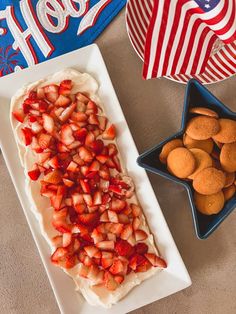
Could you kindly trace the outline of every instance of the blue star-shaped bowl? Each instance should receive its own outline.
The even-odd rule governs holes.
[[[177,178],[171,175],[166,168],[159,160],[159,155],[164,144],[175,138],[182,138],[188,121],[193,115],[188,111],[193,107],[205,107],[210,108],[217,112],[221,118],[228,118],[236,120],[236,114],[229,109],[222,103],[201,84],[197,80],[193,79],[188,82],[185,95],[181,127],[180,131],[149,150],[138,157],[137,162],[140,166],[152,172],[160,175],[184,186],[187,190],[191,206],[194,225],[197,236],[200,239],[206,239],[223,221],[236,207],[236,195],[226,203],[222,211],[215,215],[207,216],[198,212],[194,203],[193,196],[194,191],[191,183]]]

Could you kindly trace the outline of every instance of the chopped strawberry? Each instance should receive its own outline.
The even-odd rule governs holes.
[[[98,269],[97,265],[91,265],[90,269],[89,267],[89,272],[87,276],[92,282],[96,282],[99,271],[99,267]]]
[[[63,125],[61,129],[61,139],[62,143],[66,145],[66,146],[69,145],[74,142],[73,132],[70,126],[71,125]]]
[[[72,201],[74,206],[78,204],[80,204],[84,203],[83,197],[84,196],[78,193],[73,193],[72,196]]]
[[[97,116],[99,123],[99,127],[103,132],[105,130],[107,122],[107,118],[104,116]]]
[[[45,149],[49,147],[52,137],[51,135],[45,134],[43,133],[39,135],[38,142],[39,146],[43,149]]]
[[[103,222],[109,222],[108,214],[107,211],[104,211],[100,217],[100,221]]]
[[[57,101],[59,95],[57,94],[59,93],[51,92],[46,93],[45,91],[45,96],[46,98],[49,102],[54,103]]]
[[[121,274],[124,270],[124,266],[122,262],[117,258],[115,259],[114,260],[112,265],[109,269],[109,271],[114,275]]]
[[[85,246],[84,249],[87,254],[90,258],[94,257],[99,251],[97,247],[93,246]]]
[[[78,140],[82,142],[84,142],[86,137],[88,133],[88,132],[85,128],[81,128],[81,129],[75,132],[74,133],[74,137]]]
[[[140,229],[136,230],[134,232],[135,239],[137,242],[142,241],[146,239],[147,239],[148,236],[146,232]]]
[[[154,267],[166,268],[167,266],[166,262],[160,257],[156,255],[151,253],[147,253],[146,255],[145,253],[145,256]]]
[[[64,153],[69,152],[69,150],[64,144],[60,143],[57,144],[57,149],[60,153]]]
[[[65,232],[67,233],[63,233],[62,240],[62,246],[65,247],[69,246],[71,244],[72,240],[72,234],[69,232]]]
[[[30,145],[31,144],[33,135],[31,129],[30,129],[26,127],[21,129],[22,131],[24,142],[26,146]]]
[[[78,218],[81,223],[88,226],[94,225],[98,222],[99,218],[99,215],[96,213],[90,213],[88,214],[84,214],[78,215]]]
[[[109,157],[106,162],[106,164],[109,168],[114,169],[116,169],[116,165],[113,159],[109,156]]]
[[[44,88],[40,87],[38,87],[36,93],[37,91],[37,99],[44,99],[45,97],[45,95]]]
[[[61,248],[57,248],[53,254],[52,253],[51,260],[53,262],[58,262],[65,258],[68,254],[68,250],[65,248],[59,247]]]
[[[88,194],[92,193],[91,192],[90,186],[87,179],[83,180],[81,178],[80,183],[80,184],[82,188],[84,193]]]
[[[64,110],[62,112],[59,116],[60,117],[58,117],[60,121],[64,122],[68,120],[72,114],[76,107],[76,105],[77,104],[73,103]]]
[[[107,227],[108,231],[116,235],[116,236],[120,236],[122,232],[124,227],[123,224],[117,223],[109,223],[109,227],[109,229],[107,225],[108,225],[107,223],[106,225],[106,229]]]
[[[38,103],[38,109],[40,112],[44,112],[48,109],[49,105],[48,102],[47,102],[43,100],[39,100]]]
[[[44,113],[42,116],[43,120],[43,126],[45,130],[49,133],[52,133],[54,129],[54,122],[53,118],[49,115]]]
[[[44,181],[52,184],[59,184],[62,180],[62,174],[59,170],[55,169],[55,170],[50,172],[44,177]]]
[[[79,154],[80,158],[86,162],[91,162],[93,159],[93,157],[90,151],[84,147],[80,147],[79,150]]]
[[[86,278],[87,278],[89,271],[89,267],[84,265],[81,263],[80,263],[78,268],[78,272],[79,276]]]
[[[87,121],[88,117],[85,113],[81,112],[73,112],[72,116],[71,114],[71,118],[73,121],[82,122]]]
[[[126,201],[118,199],[114,197],[112,198],[111,209],[114,211],[119,212],[123,210],[126,206],[127,205]]]
[[[101,233],[96,229],[94,229],[91,235],[91,237],[92,237],[95,244],[104,240],[102,233]]]
[[[132,226],[133,224],[133,229],[136,230],[138,229],[141,223],[140,219],[137,217],[136,216],[133,220]]]
[[[126,225],[125,225],[120,237],[122,238],[120,239],[127,240],[128,240],[131,235],[132,235],[133,231],[132,225],[130,224]]]
[[[92,206],[93,204],[92,196],[89,194],[83,194],[83,198],[85,202],[88,206]]]
[[[105,130],[102,135],[102,138],[106,140],[113,140],[116,136],[116,130],[114,125],[112,124],[111,123],[110,127]]]
[[[106,271],[104,277],[104,284],[107,289],[111,291],[113,291],[117,289],[118,285],[118,284],[114,278],[111,274],[110,272]]]
[[[100,163],[96,160],[94,160],[91,165],[90,165],[88,169],[90,173],[91,172],[95,172],[99,171],[100,167]]]
[[[93,150],[96,155],[102,154],[101,153],[104,147],[104,144],[102,140],[99,139],[94,141],[90,144],[91,149]]]
[[[144,243],[139,243],[135,245],[134,250],[135,248],[136,253],[142,255],[147,253],[148,251],[148,246]]]
[[[110,176],[110,173],[108,167],[105,165],[101,165],[99,172],[100,177],[105,180],[109,180]]]
[[[31,180],[36,181],[37,181],[40,175],[40,171],[37,167],[36,169],[29,171],[28,174]]]
[[[59,94],[62,95],[69,95],[71,93],[72,85],[72,81],[70,80],[65,80],[61,82],[59,88]]]
[[[76,259],[75,256],[71,255],[70,256],[66,256],[64,267],[67,269],[73,268],[74,267],[76,263]]]
[[[22,123],[24,122],[25,116],[23,109],[18,109],[14,111],[13,110],[12,114],[16,120],[17,120]]]
[[[59,95],[59,96],[55,102],[55,106],[62,107],[66,107],[71,103],[71,99],[63,95]]]
[[[89,102],[89,98],[85,95],[81,93],[77,93],[76,95],[76,99],[81,102],[87,104]]]
[[[59,161],[57,156],[55,154],[55,156],[51,158],[48,162],[48,165],[54,169],[55,169],[59,168],[60,164],[59,166]]]
[[[92,113],[96,114],[98,112],[98,108],[94,101],[89,100],[89,102],[87,104],[87,108],[86,113],[88,114],[92,114]]]
[[[63,178],[63,183],[68,187],[72,187],[74,184],[74,182],[68,179]]]
[[[52,242],[55,247],[61,247],[62,245],[62,236],[60,235],[61,236],[56,236],[52,238]]]
[[[117,255],[124,256],[129,256],[132,252],[133,254],[133,247],[126,241],[121,239],[119,240],[118,240],[115,246],[115,251],[119,254]]]
[[[93,199],[93,204],[96,205],[101,205],[102,203],[102,196],[100,191],[96,191],[94,194]]]
[[[107,211],[108,215],[109,221],[114,223],[118,223],[119,221],[117,213],[114,211],[109,210]]]
[[[114,278],[117,283],[120,284],[124,281],[124,276],[120,275],[115,275]]]
[[[129,222],[129,217],[127,215],[123,214],[118,214],[118,218],[120,223],[124,224],[128,224]]]
[[[53,216],[53,220],[56,221],[65,221],[67,216],[68,212],[67,208],[64,208],[59,211],[54,211]]]
[[[52,221],[52,224],[55,229],[61,233],[67,233],[71,231],[71,230],[70,226],[63,221],[57,220],[59,221]]]
[[[109,250],[107,251],[111,250],[114,250],[114,241],[102,241],[96,244],[97,248],[101,249],[102,250]]]
[[[131,204],[130,206],[132,210],[132,213],[134,217],[139,217],[141,214],[141,209],[138,205],[134,204]]]
[[[116,194],[121,195],[123,194],[122,189],[118,186],[113,185],[109,185],[109,189],[108,187],[109,191],[110,191]]]
[[[101,164],[105,164],[107,161],[109,157],[110,156],[102,155],[97,155],[96,158]]]
[[[88,120],[89,124],[94,125],[99,125],[99,122],[97,117],[96,114],[90,114]]]
[[[41,124],[40,125],[38,121],[36,121],[31,124],[31,129],[34,134],[36,134],[40,132],[41,132],[41,131],[43,128]]]
[[[139,266],[146,263],[147,259],[143,256],[138,254],[134,254],[136,255],[133,255],[129,262],[129,267],[135,271],[137,268]]]

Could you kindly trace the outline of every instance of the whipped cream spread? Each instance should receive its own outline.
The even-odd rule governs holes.
[[[32,210],[37,218],[39,223],[42,234],[48,243],[53,254],[56,248],[52,239],[60,233],[51,225],[54,210],[51,206],[49,198],[40,195],[40,181],[34,181],[30,180],[28,173],[32,168],[37,159],[37,154],[28,146],[26,146],[22,140],[21,130],[24,124],[20,123],[12,117],[12,112],[20,107],[29,91],[39,87],[43,87],[52,84],[59,84],[64,80],[73,80],[72,94],[79,92],[84,93],[100,107],[103,108],[102,102],[98,96],[98,92],[99,86],[95,79],[90,75],[86,73],[81,73],[73,69],[65,69],[46,78],[23,87],[12,97],[11,104],[11,112],[10,117],[13,130],[16,139],[19,152],[19,157],[25,173],[25,189],[28,195]],[[89,304],[96,306],[98,305],[109,308],[114,304],[127,295],[131,289],[138,285],[143,281],[152,276],[162,269],[158,267],[152,267],[145,272],[130,272],[116,290],[112,291],[107,290],[105,286],[101,285],[95,285],[90,279],[81,277],[77,274],[81,263],[77,263],[73,268],[68,269],[62,268],[74,281],[76,286],[76,290],[82,294]],[[147,244],[149,249],[148,253],[155,253],[158,257],[158,252],[155,246],[153,238],[146,223],[143,213],[141,219],[141,228],[149,235],[143,242]],[[126,202],[139,204],[135,194]],[[122,173],[127,174],[125,167],[121,162]]]

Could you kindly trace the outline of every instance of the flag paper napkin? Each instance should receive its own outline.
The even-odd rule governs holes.
[[[5,0],[0,2],[0,77],[15,71],[35,64],[68,52],[92,43],[123,7],[126,3],[126,0],[17,0]]]
[[[165,76],[176,76],[181,75],[186,76],[197,76],[207,71],[209,77],[225,74],[224,71],[232,71],[233,67],[236,71],[236,0],[151,0],[151,11],[145,39],[143,77],[147,79]],[[219,42],[225,45],[219,54],[213,54],[214,45]]]

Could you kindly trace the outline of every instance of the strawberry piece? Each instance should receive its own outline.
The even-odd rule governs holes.
[[[93,157],[90,151],[84,147],[81,147],[77,150],[79,150],[79,154],[80,158],[86,162],[91,162],[93,159]]]
[[[40,132],[42,132],[40,131],[44,128],[41,126],[42,125],[37,122],[39,121],[36,121],[31,124],[31,129],[34,134],[36,134]]]
[[[13,110],[12,114],[15,119],[22,123],[24,122],[25,116],[23,109],[18,109],[14,111]]]
[[[78,204],[80,204],[84,203],[83,197],[84,196],[78,193],[73,193],[72,196],[72,201],[74,206]]]
[[[43,133],[39,135],[38,142],[39,146],[43,149],[45,149],[49,147],[52,137],[51,135],[45,134]]]
[[[91,132],[89,132],[86,137],[85,141],[85,145],[89,147],[91,147],[92,143],[94,142],[95,138],[94,134]]]
[[[108,146],[108,152],[109,156],[113,156],[112,157],[116,155],[117,155],[118,151],[116,145],[112,143],[109,143]]]
[[[107,233],[107,240],[110,240],[116,242],[116,235],[112,233]]]
[[[96,229],[94,229],[91,235],[92,239],[93,237],[94,244],[95,244],[104,240],[102,233],[101,233]]]
[[[99,122],[97,117],[96,114],[90,114],[88,120],[89,124],[94,125],[99,125]]]
[[[104,155],[97,155],[96,158],[101,164],[105,164],[107,161],[109,157],[110,156]]]
[[[88,169],[90,173],[91,172],[95,172],[99,171],[100,167],[100,163],[98,161],[94,160],[91,165],[90,165]]]
[[[136,216],[133,220],[132,226],[133,224],[133,229],[136,230],[138,229],[141,223],[140,219],[137,217]]]
[[[81,223],[87,226],[95,225],[98,221],[99,219],[99,215],[96,213],[87,213],[89,214],[84,214],[78,215],[78,218]]]
[[[97,116],[99,123],[99,128],[103,131],[106,129],[107,119],[105,116]]]
[[[71,114],[71,119],[74,121],[80,122],[84,122],[88,120],[88,117],[85,113],[81,112],[73,112],[72,116]]]
[[[85,112],[86,111],[86,107],[85,103],[81,102],[82,101],[77,100],[77,112]]]
[[[62,107],[66,107],[71,103],[71,99],[63,95],[58,95],[60,96],[56,99],[55,104],[55,106]]]
[[[120,223],[124,224],[128,224],[129,222],[129,217],[127,215],[123,214],[118,214],[118,218]]]
[[[101,153],[104,147],[104,144],[102,140],[99,139],[94,141],[90,144],[91,149],[93,150],[96,155],[102,154]]]
[[[146,263],[147,259],[143,256],[138,254],[136,254],[132,256],[129,262],[129,267],[133,270],[135,271],[137,268],[139,266],[145,263]]]
[[[91,192],[90,186],[87,179],[83,180],[81,178],[80,183],[80,184],[84,193],[88,194],[92,193]]]
[[[82,173],[84,177],[85,176],[86,177],[89,173],[89,167],[87,166],[82,166],[80,169],[81,175]]]
[[[124,281],[124,276],[120,275],[115,275],[114,278],[117,283],[120,284]]]
[[[116,136],[116,130],[114,125],[112,123],[109,128],[108,128],[103,132],[102,137],[105,140],[114,140],[114,139]]]
[[[91,281],[95,283],[96,282],[99,271],[99,267],[98,269],[97,265],[91,265],[90,269],[89,267],[89,272],[87,276]]]
[[[115,156],[114,155],[113,160],[115,164],[115,167],[118,172],[121,172],[121,166],[120,161],[118,157],[119,156]]]
[[[47,100],[51,103],[55,103],[57,100],[59,95],[57,94],[59,93],[50,92],[46,93],[45,91],[45,96]]]
[[[43,126],[45,130],[49,133],[52,133],[54,129],[54,122],[53,118],[49,115],[44,113],[42,116],[43,120]]]
[[[123,256],[128,256],[133,253],[133,247],[126,241],[121,239],[119,240],[118,240],[115,246],[115,251],[116,251],[118,255]]]
[[[77,104],[73,103],[64,110],[62,112],[59,116],[60,117],[58,117],[60,121],[64,122],[68,120],[72,114],[76,107],[76,105]]]
[[[136,253],[142,255],[146,254],[148,252],[148,248],[147,244],[143,243],[140,243],[136,244],[134,248]]]
[[[63,233],[67,233],[71,231],[71,230],[70,226],[63,221],[57,220],[59,221],[52,221],[52,224],[53,226],[58,232]]]
[[[72,234],[69,232],[65,232],[67,233],[63,233],[62,240],[62,246],[65,247],[69,246],[71,244],[72,240]]]
[[[89,194],[83,194],[83,198],[85,202],[88,206],[92,206],[93,204],[92,196]]]
[[[79,264],[78,271],[79,276],[86,278],[87,278],[89,271],[89,267],[82,264]]]
[[[147,253],[146,255],[145,253],[145,256],[154,267],[166,268],[167,266],[166,262],[165,261],[165,260],[160,257],[155,255],[156,254],[151,253]]]
[[[45,97],[45,95],[44,88],[40,87],[36,89],[38,90],[36,91],[37,95],[37,99],[44,99]]]
[[[129,225],[124,226],[124,228],[122,232],[120,237],[122,238],[120,239],[127,240],[128,240],[131,235],[132,235],[133,231],[132,225],[131,224],[127,224]]]
[[[59,170],[55,169],[55,170],[50,172],[45,176],[43,180],[48,183],[55,184],[59,184],[62,180],[62,174]]]
[[[107,225],[106,227],[108,230],[110,232],[116,235],[116,236],[120,236],[120,235],[122,232],[124,227],[123,224],[117,223],[109,223],[109,229]]]
[[[141,209],[138,205],[134,204],[132,204],[130,205],[132,212],[133,216],[135,217],[139,217],[141,214]]]
[[[85,128],[81,128],[81,129],[75,132],[74,133],[74,137],[78,140],[82,142],[84,142],[86,137],[88,133],[88,132]]]
[[[101,250],[109,250],[107,251],[111,250],[114,250],[114,241],[102,241],[98,243],[97,242],[96,247],[99,248]]]
[[[118,223],[119,221],[117,213],[113,211],[109,210],[107,211],[108,215],[109,221],[114,223]]]
[[[74,154],[76,155],[72,155],[74,156],[72,157],[74,162],[76,162],[79,166],[83,166],[84,165],[84,161],[80,158],[78,154]]]
[[[85,95],[81,93],[77,93],[76,95],[76,99],[81,102],[87,104],[89,102],[89,98]]]
[[[64,266],[66,269],[69,269],[74,267],[76,263],[76,259],[75,256],[66,256]]]
[[[44,112],[48,109],[49,105],[46,101],[42,100],[38,100],[38,109],[40,112]]]
[[[68,254],[68,250],[65,248],[59,247],[61,248],[57,248],[54,252],[51,257],[51,261],[54,262],[58,262],[65,258]]]
[[[68,187],[72,187],[74,184],[74,182],[68,179],[63,178],[63,183]]]
[[[67,208],[64,208],[59,211],[54,211],[53,216],[53,220],[56,221],[65,221],[67,216],[68,212]]]
[[[83,214],[86,210],[86,205],[84,204],[76,204],[74,207],[76,212],[80,214]]]
[[[96,191],[94,194],[93,199],[93,205],[101,205],[102,203],[102,196],[100,191]]]
[[[109,189],[108,187],[109,191],[110,191],[116,194],[121,195],[123,194],[122,189],[118,186],[113,185],[109,185]]]
[[[57,156],[55,156],[48,161],[48,165],[54,169],[55,169],[59,168],[60,164],[59,166],[59,161]]]
[[[106,271],[104,275],[104,284],[107,289],[111,291],[113,291],[117,289],[118,285],[118,284],[114,278],[111,274],[110,272]]]
[[[100,217],[100,221],[103,222],[109,222],[108,214],[107,211],[104,211]]]
[[[110,159],[110,155],[106,163],[106,164],[109,168],[114,169],[116,168],[116,165],[113,159],[111,157]]]
[[[32,141],[33,135],[31,129],[30,129],[26,127],[21,129],[22,131],[24,142],[26,146],[30,145]]]
[[[86,112],[87,114],[91,114],[94,113],[94,114],[98,113],[98,108],[94,101],[89,100],[89,102],[87,104],[87,108]]]
[[[54,84],[50,84],[43,87],[44,88],[44,92],[47,93],[58,93],[59,88],[58,85]]]
[[[37,167],[37,169],[32,170],[28,172],[28,174],[31,180],[36,181],[37,181],[40,175],[40,171]]]
[[[61,153],[65,153],[69,151],[69,150],[64,144],[60,143],[58,143],[57,146],[57,150]]]
[[[63,125],[61,129],[61,139],[62,143],[66,145],[66,146],[69,145],[74,142],[73,132],[70,126],[71,125]]]
[[[117,199],[118,198],[113,197],[112,199],[111,208],[114,211],[119,212],[123,210],[126,206],[127,205],[126,201]]]
[[[70,80],[65,80],[61,82],[59,88],[59,93],[60,95],[64,95],[65,96],[70,94],[72,87],[72,81]]]
[[[99,176],[103,179],[105,180],[109,180],[110,176],[110,173],[108,167],[105,165],[101,165],[99,172]]]
[[[112,265],[109,269],[110,273],[112,273],[114,275],[121,274],[124,270],[124,266],[122,262],[117,258],[115,259],[114,260]]]
[[[56,236],[52,238],[53,245],[57,247],[61,247],[62,245],[62,236]]]
[[[93,246],[85,246],[84,249],[87,254],[90,258],[93,258],[99,251],[97,247]]]
[[[135,239],[137,242],[142,241],[146,239],[147,239],[148,236],[146,232],[140,229],[136,230],[134,232]]]
[[[29,116],[29,122],[31,122],[32,123],[37,121],[37,118],[33,116]]]

